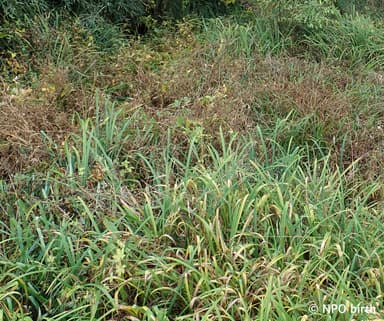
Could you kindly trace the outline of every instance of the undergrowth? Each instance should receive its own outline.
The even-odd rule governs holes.
[[[333,11],[321,21],[305,19],[295,1],[295,11],[283,16],[275,14],[276,6],[260,6],[260,1],[242,1],[247,8],[233,16],[205,19],[195,17],[177,21],[150,21],[153,30],[144,36],[126,36],[118,26],[102,18],[41,13],[28,21],[27,29],[13,23],[12,46],[2,53],[2,97],[0,106],[0,320],[304,320],[383,320],[383,261],[383,179],[382,174],[384,138],[382,47],[384,30],[380,21],[346,6],[335,16]],[[322,309],[329,304],[373,307],[369,313],[327,313]]]
[[[159,140],[150,125],[140,124],[140,112],[118,121],[121,111],[107,102],[104,114],[97,114],[96,121],[80,120],[80,134],[70,136],[63,146],[51,145],[51,155],[59,155],[46,171],[25,177],[19,173],[12,182],[2,181],[2,234],[1,308],[6,319],[28,318],[46,320],[111,320],[117,318],[131,320],[194,320],[199,319],[262,320],[299,319],[328,320],[327,316],[320,313],[309,316],[305,306],[313,301],[320,305],[335,301],[370,302],[380,312],[383,272],[381,268],[384,248],[379,241],[383,237],[382,208],[372,197],[380,187],[376,184],[363,185],[353,179],[354,164],[343,171],[330,167],[330,154],[317,158],[312,157],[311,148],[296,147],[291,139],[286,146],[277,143],[279,127],[283,127],[289,119],[281,119],[269,135],[258,126],[248,137],[231,134],[228,141],[220,132],[217,147],[204,142],[204,129],[197,127],[186,134],[188,146],[178,146],[172,143],[173,130],[167,131],[164,146],[146,150],[148,146]]]

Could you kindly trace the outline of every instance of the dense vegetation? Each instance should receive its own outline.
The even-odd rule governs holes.
[[[384,161],[384,30],[381,1],[307,0],[180,1],[140,0],[60,0],[0,1],[1,94],[0,109],[0,320],[181,320],[304,320],[382,320],[384,316],[384,195],[382,170]],[[370,311],[325,312],[324,305],[373,306]]]

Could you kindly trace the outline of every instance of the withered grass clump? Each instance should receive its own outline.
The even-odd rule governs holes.
[[[201,125],[208,134],[216,132],[221,127],[226,132],[231,130],[241,133],[248,133],[254,131],[257,125],[272,125],[278,117],[285,118],[293,111],[295,115],[292,121],[299,123],[302,119],[309,118],[309,124],[300,134],[306,142],[319,140],[329,148],[334,150],[336,163],[340,166],[347,166],[361,157],[368,159],[376,169],[378,158],[366,156],[380,154],[380,124],[384,121],[382,116],[377,112],[381,105],[378,78],[359,70],[352,73],[344,69],[343,66],[324,61],[319,63],[300,58],[253,55],[251,59],[217,51],[213,56],[206,55],[208,51],[212,51],[212,44],[208,45],[197,44],[194,48],[183,49],[179,52],[173,48],[170,52],[173,58],[162,61],[150,48],[145,62],[135,64],[133,73],[123,73],[114,78],[115,83],[127,83],[127,91],[123,94],[131,97],[130,106],[142,106],[160,125],[164,130],[181,122]],[[118,58],[118,66],[128,66],[130,61],[122,53]],[[367,93],[358,93],[357,88],[363,83],[372,96]],[[291,134],[283,130],[281,136]],[[371,120],[375,117],[376,124]],[[316,128],[316,134],[311,130]],[[372,140],[373,135],[377,140]]]
[[[24,168],[30,162],[37,163],[44,153],[41,130],[59,141],[73,130],[74,114],[93,117],[95,110],[93,86],[98,86],[104,95],[121,102],[127,111],[142,108],[158,125],[163,132],[175,126],[203,128],[207,137],[212,136],[221,128],[226,132],[250,133],[259,125],[272,125],[279,118],[284,118],[295,110],[293,123],[309,117],[310,124],[298,134],[303,142],[319,139],[329,148],[334,149],[336,164],[346,166],[361,157],[368,158],[372,168],[377,168],[381,162],[380,142],[382,135],[380,124],[384,120],[377,112],[381,105],[380,97],[376,90],[380,85],[380,73],[349,72],[340,65],[325,61],[319,63],[301,58],[255,54],[249,57],[226,50],[226,42],[206,43],[199,41],[193,32],[190,24],[180,24],[179,30],[168,37],[165,33],[158,43],[135,41],[109,56],[102,55],[99,61],[88,58],[88,52],[96,59],[94,50],[88,49],[73,58],[74,65],[69,67],[39,66],[42,75],[34,87],[19,89],[13,86],[14,95],[9,90],[4,92],[1,123],[2,153],[9,156],[2,158],[3,173]],[[376,126],[361,109],[371,103],[373,113],[379,117]],[[375,95],[359,93],[356,88],[362,84]],[[280,136],[283,141],[290,135],[289,130],[283,130]],[[311,130],[316,127],[316,134]],[[343,158],[341,163],[336,160]]]
[[[47,96],[34,96],[33,90],[22,90],[16,91],[13,95],[5,94],[0,109],[0,128],[1,156],[0,169],[1,175],[10,175],[16,172],[25,170],[33,166],[39,167],[42,162],[48,161],[47,155],[46,142],[43,142],[43,132],[57,142],[63,141],[66,136],[74,130],[71,120],[71,115],[57,108],[55,101],[51,103]]]

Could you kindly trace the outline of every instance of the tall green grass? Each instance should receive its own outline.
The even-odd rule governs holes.
[[[314,32],[307,36],[304,43],[317,52],[314,54],[319,57],[332,58],[349,63],[351,68],[364,66],[373,69],[381,69],[384,57],[382,50],[382,45],[384,42],[384,33],[381,27],[377,26],[374,20],[369,17],[356,14],[352,16],[346,16],[337,21],[323,30]]]
[[[382,46],[384,34],[379,20],[370,15],[356,12],[342,15],[338,14],[327,18],[326,22],[320,24],[313,27],[310,22],[303,22],[287,15],[282,21],[278,11],[264,11],[257,7],[259,11],[247,14],[239,15],[232,19],[208,19],[203,22],[202,39],[211,43],[217,44],[218,48],[214,48],[216,53],[234,54],[250,58],[258,54],[267,55],[271,54],[276,55],[286,52],[290,52],[297,56],[304,56],[318,61],[331,59],[342,64],[348,64],[351,69],[358,67],[368,68],[377,70],[381,69],[383,62]],[[306,16],[303,8],[299,15]],[[292,15],[298,14],[292,11]]]
[[[282,118],[276,110],[263,110],[270,121],[250,128],[247,134],[227,133],[222,129],[211,138],[197,122],[187,127],[183,121],[172,125],[165,131],[139,107],[128,109],[127,105],[120,106],[106,97],[97,96],[94,117],[77,117],[78,129],[60,145],[43,132],[49,158],[46,169],[16,174],[0,181],[0,320],[325,320],[379,319],[383,316],[384,248],[383,205],[376,193],[383,187],[378,181],[360,181],[356,176],[358,161],[340,169],[335,165],[332,147],[325,141],[325,126],[312,116],[298,119],[293,112]],[[241,23],[212,19],[204,21],[202,39],[212,46],[207,49],[211,59],[218,54],[244,59],[250,64],[260,55],[283,54],[292,49],[318,51],[321,59],[338,59],[348,63],[353,71],[359,64],[366,68],[381,69],[381,28],[366,16],[343,16],[333,25],[295,40],[292,29],[283,33],[275,17]],[[98,55],[94,45],[77,48],[68,33],[51,33],[48,21],[36,19],[37,30],[55,66],[69,66],[83,56],[91,60]],[[310,304],[347,304],[375,305],[376,315],[327,314],[308,310]],[[374,125],[379,116],[379,89],[360,87],[346,94],[365,95],[366,108],[371,103],[371,91],[375,90],[375,113],[365,110]],[[339,153],[338,163],[344,165],[343,153]]]
[[[276,19],[272,18],[254,17],[254,20],[250,22],[239,23],[236,21],[224,20],[219,18],[206,20],[203,24],[203,31],[202,36],[204,40],[210,43],[217,43],[219,46],[218,51],[224,53],[230,53],[250,58],[258,53],[264,54],[277,54],[282,52],[286,49],[290,47],[291,43],[289,35],[283,35],[280,30]]]
[[[190,131],[184,153],[175,155],[171,129],[164,140],[136,113],[128,115],[107,100],[94,119],[80,120],[80,134],[71,136],[62,151],[59,146],[51,168],[45,173],[38,173],[28,178],[2,182],[1,230],[0,255],[0,305],[3,320],[110,320],[116,318],[135,320],[297,320],[306,316],[318,320],[331,320],[329,315],[318,313],[310,314],[307,310],[308,303],[325,304],[350,301],[356,305],[360,302],[376,304],[379,312],[382,308],[383,280],[382,260],[384,248],[380,241],[384,232],[382,208],[370,198],[379,186],[374,183],[362,186],[348,179],[354,165],[343,171],[332,168],[329,154],[316,158],[291,138],[291,143],[280,145],[274,131],[266,132],[260,128],[246,136],[233,135],[227,140],[222,132],[217,135],[218,144],[212,145],[201,140],[200,131]],[[95,163],[99,166],[99,175],[95,174]],[[131,147],[140,142],[141,148]]]

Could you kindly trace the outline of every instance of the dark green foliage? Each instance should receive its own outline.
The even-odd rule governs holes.
[[[35,18],[44,19],[50,24],[63,20],[68,21],[65,17],[80,17],[81,25],[92,35],[95,40],[103,49],[110,46],[111,39],[118,29],[122,29],[126,33],[143,33],[149,31],[156,25],[155,21],[167,18],[178,19],[190,13],[206,16],[211,16],[218,13],[223,13],[228,7],[223,0],[121,0],[32,0],[28,1],[12,0],[0,0],[0,40],[1,56],[7,58],[7,52],[29,52],[30,36],[29,31],[36,29]]]
[[[352,14],[353,13],[357,11],[358,12],[367,12],[370,14],[382,16],[384,12],[384,2],[381,0],[373,0],[369,1],[365,0],[337,0],[336,2],[336,6],[344,13]]]
[[[5,0],[0,0],[0,16],[2,21],[9,20],[13,21],[18,20],[26,20],[31,19],[36,15],[43,15],[53,11],[69,13],[73,15],[93,15],[102,17],[114,23],[137,23],[140,18],[146,15],[150,6],[150,1],[144,0],[132,0],[128,1],[124,0],[116,0],[112,1],[102,0],[87,1],[81,0],[33,0],[26,3],[23,1],[13,0],[9,1]]]
[[[225,10],[226,6],[222,0],[192,0],[188,1],[178,0],[115,0],[111,1],[105,0],[95,0],[91,1],[79,0],[32,0],[27,2],[23,1],[13,0],[9,1],[5,0],[0,0],[0,16],[2,23],[6,20],[22,20],[26,18],[30,18],[37,14],[43,14],[52,11],[65,11],[77,15],[95,15],[103,17],[113,23],[129,23],[133,25],[141,23],[143,17],[150,16],[154,18],[160,18],[166,16],[174,18],[179,18],[183,15],[190,13],[197,13],[203,15],[211,15]]]

